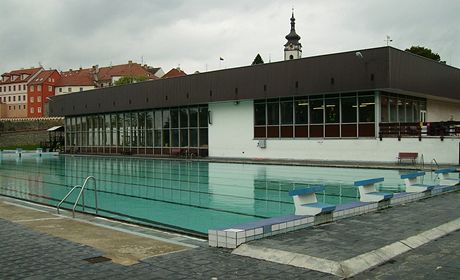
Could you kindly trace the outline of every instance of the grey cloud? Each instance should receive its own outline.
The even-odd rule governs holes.
[[[128,60],[143,61],[154,66],[160,66],[167,70],[180,64],[187,72],[204,71],[207,65],[209,70],[219,68],[219,56],[226,58],[221,67],[249,65],[258,52],[267,60],[281,60],[285,34],[289,33],[289,23],[291,3],[279,0],[265,1],[215,1],[210,0],[196,1],[175,0],[169,1],[150,1],[98,0],[92,1],[62,0],[24,1],[4,0],[0,3],[0,72],[35,65],[40,61],[47,67],[66,69],[97,64],[103,65],[124,63]],[[403,49],[419,44],[433,49],[451,64],[460,66],[460,58],[458,53],[460,24],[457,13],[460,9],[460,1],[398,1],[316,0],[302,1],[298,0],[293,2],[296,9],[297,29],[304,47],[304,56],[381,46],[385,44],[384,39],[387,34],[393,38],[392,46]]]

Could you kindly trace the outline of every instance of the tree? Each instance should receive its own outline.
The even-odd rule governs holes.
[[[116,81],[114,83],[115,86],[124,85],[128,84],[135,83],[147,80],[147,77],[143,76],[125,76],[123,77],[122,77]]]
[[[261,56],[259,55],[261,54],[257,54],[257,55],[252,63],[252,65],[260,64],[264,64],[264,62]]]
[[[433,53],[432,50],[421,46],[413,46],[409,49],[406,49],[405,51],[422,56],[436,61],[439,62],[446,63],[443,61],[441,61],[440,55],[437,53]]]

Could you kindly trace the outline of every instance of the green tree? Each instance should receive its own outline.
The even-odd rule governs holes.
[[[114,83],[115,86],[124,85],[128,84],[135,83],[147,80],[147,77],[143,76],[125,76],[123,77],[122,77],[116,81]]]
[[[264,62],[261,56],[259,55],[261,54],[257,54],[257,55],[252,63],[252,65],[260,64],[264,64]]]
[[[405,51],[422,56],[436,61],[439,62],[446,63],[443,61],[441,61],[440,55],[437,53],[433,53],[432,50],[421,46],[413,46],[409,49],[406,49]]]

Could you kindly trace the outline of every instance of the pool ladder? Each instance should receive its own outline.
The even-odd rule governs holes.
[[[96,214],[98,213],[97,192],[96,184],[96,180],[94,176],[88,176],[84,181],[83,185],[75,185],[57,205],[57,213],[59,214],[60,207],[63,202],[72,194],[75,189],[79,188],[81,189],[73,206],[72,211],[72,217],[75,218],[75,210],[79,200],[82,198],[82,208],[84,212],[85,206],[84,193],[85,187],[86,187],[89,180],[92,179],[94,182],[94,184],[95,206]]]

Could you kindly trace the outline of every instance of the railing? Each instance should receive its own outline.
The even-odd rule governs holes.
[[[82,186],[78,185],[74,186],[58,204],[57,207],[57,213],[59,214],[60,207],[65,200],[72,194],[75,189],[80,188],[82,188],[81,189],[73,206],[72,211],[72,217],[75,218],[75,210],[79,200],[82,198],[82,210],[84,211],[85,207],[84,196],[84,191],[89,179],[93,179],[94,181],[94,186],[95,204],[95,208],[96,214],[98,213],[97,194],[96,180],[94,176],[88,176],[85,180]]]
[[[404,137],[418,137],[420,141],[424,137],[434,137],[439,136],[442,141],[446,137],[460,137],[460,122],[456,121],[448,121],[444,122],[437,122],[415,123],[379,123],[379,137],[381,141],[384,138],[396,138],[400,139]]]

